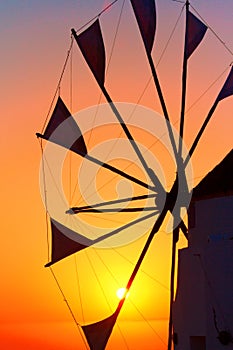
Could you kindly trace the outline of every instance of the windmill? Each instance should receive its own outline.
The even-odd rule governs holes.
[[[114,103],[105,85],[105,47],[101,29],[100,16],[102,12],[93,20],[91,25],[79,33],[72,28],[72,45],[75,40],[102,93],[105,97],[108,105],[123,131],[131,148],[137,157],[149,180],[149,184],[90,154],[85,142],[83,134],[59,95],[54,111],[43,133],[37,133],[38,137],[59,145],[75,153],[87,161],[96,164],[137,184],[149,190],[149,194],[123,198],[106,202],[97,202],[87,205],[69,208],[63,213],[74,214],[117,212],[138,212],[146,210],[151,212],[146,218],[156,217],[144,246],[126,284],[124,296],[119,302],[114,312],[108,317],[102,320],[81,326],[89,346],[92,350],[104,349],[107,343],[120,312],[126,300],[126,296],[132,285],[155,235],[160,229],[168,212],[171,212],[173,219],[173,239],[171,273],[170,312],[168,350],[172,348],[172,306],[174,298],[174,283],[176,244],[179,238],[180,229],[186,236],[187,230],[182,218],[181,209],[188,206],[191,194],[187,184],[186,169],[202,135],[219,102],[225,98],[233,94],[233,71],[232,68],[227,79],[210,110],[188,153],[183,159],[183,145],[186,92],[187,67],[189,58],[201,42],[207,30],[207,26],[189,10],[189,1],[186,1],[186,30],[183,62],[182,95],[179,136],[178,142],[174,135],[166,105],[151,52],[153,46],[156,27],[156,9],[154,0],[140,1],[130,0],[136,18],[155,85],[161,105],[172,151],[176,166],[176,176],[170,190],[166,191],[154,169],[150,167],[119,109],[119,105]],[[102,242],[118,233],[119,228],[95,238],[88,238],[84,235],[73,231],[55,219],[48,210],[51,217],[52,241],[52,252],[51,261],[45,266],[50,266],[68,256],[98,243]],[[111,207],[129,201],[133,202],[158,198],[158,203],[163,202],[162,207],[158,204],[145,207],[140,206],[128,208]],[[121,231],[137,224],[145,219],[138,219],[129,224],[125,224],[120,230]],[[48,199],[46,194],[45,197],[46,207]]]

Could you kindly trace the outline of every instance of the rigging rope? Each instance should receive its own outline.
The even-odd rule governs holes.
[[[71,36],[71,41],[67,54],[63,67],[58,83],[53,97],[47,114],[42,129],[41,133],[43,133],[44,130],[49,116],[55,99],[58,92],[60,95],[60,88],[62,79],[70,56],[73,44],[74,38],[75,37]],[[77,30],[77,32],[81,30],[95,19],[99,17],[105,12],[119,0],[116,0],[114,1],[108,5],[94,17]]]
[[[69,109],[72,115],[73,109],[73,46],[71,47],[70,56],[70,92],[70,109]],[[72,182],[72,176],[71,178],[72,170],[72,152],[69,152],[69,188],[69,201],[71,204],[71,200],[72,194],[71,196]]]
[[[142,318],[150,328],[157,336],[163,344],[164,345],[166,346],[167,344],[162,338],[159,334],[154,328],[149,321],[149,320],[146,319],[143,314],[139,309],[132,301],[131,299],[131,302],[135,308]]]
[[[42,170],[44,187],[44,200],[46,212],[46,228],[47,248],[47,253],[48,257],[47,258],[49,262],[50,254],[50,250],[49,229],[49,217],[47,203],[47,194],[45,176],[45,169],[44,167],[46,159],[43,154],[43,149],[42,140],[40,140],[39,143],[41,148],[42,156]],[[83,341],[86,349],[88,350],[88,347],[85,339],[80,328],[80,326],[76,319],[74,314],[68,301],[55,274],[51,266],[49,269],[54,279],[59,290],[62,295],[65,302],[74,322],[75,322],[76,325]],[[53,176],[51,171],[50,169],[51,175],[52,176]]]
[[[139,309],[136,305],[132,300],[133,299],[129,299],[129,301],[140,315],[142,318],[152,330],[158,337],[165,346],[166,344],[162,338],[159,335],[154,328]],[[117,287],[121,287],[121,286],[118,280],[114,275],[112,271],[111,271],[109,267],[104,261],[100,255],[95,249],[94,251],[95,253],[103,265],[109,273],[112,278],[116,283],[119,286]],[[121,331],[118,322],[117,325],[120,331]],[[130,262],[129,259],[128,261]],[[134,265],[133,262],[132,264]],[[122,335],[124,338],[123,334]],[[126,345],[127,347],[127,342]],[[114,248],[113,250],[115,250]]]
[[[114,1],[108,5],[101,11],[96,15],[85,23],[85,24],[78,28],[75,32],[77,33],[81,31],[92,22],[96,19],[98,18],[111,7],[119,0],[116,0]]]
[[[71,41],[67,54],[63,67],[58,83],[53,97],[47,114],[43,125],[41,133],[43,134],[49,116],[54,103],[55,99],[57,95],[57,92],[60,96],[60,87],[62,79],[66,69],[69,58],[73,44],[74,37],[71,37]]]
[[[227,70],[228,66],[209,86],[194,102],[190,107],[186,110],[185,115],[201,100],[212,87],[224,74]],[[168,46],[168,45],[172,38],[174,34],[176,28],[178,24],[185,6],[185,3],[182,7],[180,14],[171,33],[163,51],[156,66],[157,67],[161,61],[162,58]],[[233,53],[220,38],[216,33],[193,7],[191,6],[193,9],[203,21],[207,26],[214,34],[219,41],[223,44],[228,51],[229,52],[233,55]],[[152,75],[146,85],[139,98],[137,102],[137,106],[138,105],[146,91],[152,79]],[[165,137],[165,132],[159,139],[155,141],[155,142],[149,149],[155,145],[164,135]],[[175,126],[179,121],[179,119],[177,119],[174,123]],[[132,115],[137,107],[136,105],[132,113]],[[231,62],[230,67],[232,64]]]
[[[157,66],[159,65],[162,59],[174,34],[180,20],[184,7],[184,5],[178,17],[166,44],[162,52],[158,62]],[[122,15],[125,0],[124,0],[122,6],[119,18],[115,35],[110,55],[110,57],[106,71],[108,70],[113,53],[114,48],[115,46],[116,38],[118,33],[120,22]],[[146,85],[144,89],[138,99],[136,103],[136,105],[130,115],[129,120],[130,120],[140,102],[150,83],[152,78],[152,76],[151,76]],[[109,151],[108,155],[110,154],[116,145],[118,140],[115,140],[115,141]],[[104,188],[110,182],[117,177],[117,175],[103,185],[100,189]],[[74,197],[74,193],[77,187],[78,183],[76,183],[75,190],[74,190],[72,198]],[[130,164],[123,169],[126,170],[132,165]],[[119,135],[119,139],[123,132],[123,131],[120,131]],[[87,184],[85,191],[84,189],[84,194],[87,189],[88,189],[88,185]],[[80,202],[78,199],[77,201],[77,206]],[[90,141],[91,135],[90,136],[87,143]],[[143,155],[147,152],[146,151],[142,153]],[[102,93],[102,91],[100,94],[101,99]],[[99,98],[98,106],[100,102],[100,99]],[[97,115],[98,107],[97,109],[96,113]],[[93,120],[93,124],[94,126],[94,122]],[[135,160],[137,159],[135,156]],[[166,134],[162,135],[163,136]]]
[[[109,273],[118,285],[120,288],[120,284],[119,282],[113,274],[106,263],[104,261],[100,255],[95,249],[94,251],[95,253],[98,257],[102,263],[108,271]],[[169,291],[169,288],[160,282],[155,278],[148,273],[142,269],[139,271],[144,274],[162,287]],[[109,248],[113,251],[129,263],[134,266],[134,263],[128,258],[121,253],[115,248]]]
[[[43,144],[42,139],[40,140],[38,139],[40,145],[42,161],[42,165],[43,183],[44,194],[45,212],[45,216],[46,228],[46,232],[47,250],[47,258],[49,262],[50,253],[50,249],[49,232],[49,224],[48,220],[47,199],[47,192],[45,178],[45,169],[44,165],[43,148]]]
[[[55,92],[49,108],[47,115],[45,119],[45,121],[43,125],[41,133],[43,134],[49,116],[53,105],[57,94],[59,92],[60,95],[60,87],[63,76],[65,72],[66,68],[69,58],[73,44],[74,39],[75,38],[71,37],[71,41],[70,46],[68,50],[67,54],[63,67]]]
[[[88,345],[87,347],[86,339],[85,339],[83,334],[80,328],[81,326],[77,321],[75,316],[66,297],[57,278],[52,268],[53,267],[49,267],[49,268],[54,279],[60,292],[63,297],[64,301],[65,302],[72,317],[72,318],[76,325],[87,350],[88,350]]]
[[[113,311],[109,302],[106,294],[103,287],[97,274],[92,263],[92,262],[89,257],[87,251],[85,251],[85,254],[88,260],[94,274],[100,288],[107,304],[111,313],[113,312]],[[117,325],[123,340],[127,348],[128,349],[129,349],[128,345],[124,336],[122,332],[118,323],[117,324]]]
[[[81,289],[79,276],[77,262],[77,254],[74,254],[75,265],[75,269],[77,281],[78,289],[79,296],[81,309],[82,319],[84,323],[85,321],[83,306],[82,299]]]
[[[154,277],[149,274],[149,273],[142,269],[139,269],[141,270],[139,271],[143,273],[153,280],[162,287],[168,291],[169,291],[169,288]],[[124,259],[128,262],[133,266],[134,266],[134,264],[129,258],[125,256],[116,249],[117,248],[112,248],[113,251]]]
[[[208,87],[193,103],[190,107],[186,110],[185,115],[190,112],[190,111],[206,94],[215,84],[224,74],[228,68],[228,66]],[[157,65],[158,66],[167,48],[169,43],[172,38],[180,19],[184,8],[184,6],[183,6],[181,11],[169,38],[162,53]],[[138,105],[142,98],[149,85],[152,78],[151,76],[137,102],[137,106]],[[205,21],[204,21],[211,30],[219,40],[223,43],[223,42],[219,37]],[[155,141],[155,142],[149,149],[153,147],[165,134],[165,132],[159,139]],[[194,10],[199,16],[202,20],[202,18],[197,11],[193,8]],[[177,119],[174,123],[175,126],[179,121],[179,119]],[[131,165],[128,165],[128,166],[123,169],[125,170]],[[227,48],[229,52],[233,55],[233,53]],[[134,111],[134,109],[132,113],[133,115]],[[135,110],[137,107],[136,105]]]
[[[53,182],[57,191],[65,206],[66,206],[66,201],[65,201],[63,196],[59,189],[59,186],[57,184],[56,179],[55,179],[52,171],[49,165],[48,161],[45,156],[43,152],[42,160],[43,158],[43,164],[45,164],[45,162],[48,169],[50,175],[53,180]],[[44,169],[43,167],[44,177],[44,182],[45,180],[45,174]],[[46,202],[46,210],[48,211],[47,203],[47,199]],[[46,192],[47,194],[47,189]]]
[[[167,49],[172,38],[174,34],[180,19],[184,8],[184,6],[183,6],[181,11],[175,24],[172,30],[167,42],[164,47],[156,65],[156,69],[158,67]],[[140,102],[150,84],[151,80],[152,80],[153,76],[151,75],[142,92],[140,95],[132,112],[131,115],[132,116]],[[172,0],[174,1],[176,0]]]
[[[160,56],[156,65],[156,69],[158,67],[165,53],[172,38],[174,34],[180,19],[183,11],[184,10],[184,6],[183,6],[175,24],[172,30],[167,42],[164,47],[164,48]],[[139,98],[138,97],[137,105],[138,105],[142,98],[152,79],[152,74],[146,85]],[[177,0],[172,0],[175,1]]]
[[[164,48],[160,56],[156,65],[156,67],[158,67],[165,53],[172,38],[174,34],[179,22],[185,7],[185,6],[186,5],[182,6],[182,8],[178,17],[172,30],[170,35]]]
[[[189,113],[198,102],[206,95],[209,91],[221,78],[229,68],[229,66],[232,66],[233,63],[230,64],[230,65],[225,68],[223,72],[215,79],[201,95],[194,101],[190,107],[186,110],[185,115]],[[147,150],[142,154],[144,154],[157,144],[167,133],[168,132],[164,132],[152,145],[147,148]],[[174,122],[174,126],[175,124],[176,126],[179,121],[179,119],[178,119]],[[124,168],[124,171],[128,169],[127,168],[131,165],[129,165]],[[189,116],[186,117],[189,118]]]
[[[70,107],[69,109],[72,114],[73,108],[73,45],[71,46],[70,55],[70,87],[69,85],[70,91]]]
[[[50,250],[49,231],[49,217],[47,205],[47,194],[45,178],[44,161],[46,160],[44,156],[43,155],[43,151],[42,140],[39,141],[40,145],[42,154],[42,168],[44,187],[44,200],[46,212],[46,228],[47,248],[47,253],[48,257],[47,258],[49,262],[50,254]],[[85,339],[81,331],[79,323],[77,321],[68,301],[63,291],[55,274],[51,266],[49,269],[55,281],[57,286],[60,291],[71,315],[73,320],[78,328],[78,330],[84,343],[86,349],[88,350],[88,347]]]
[[[90,259],[88,255],[87,251],[85,251],[85,254],[90,265],[96,279],[101,290],[106,302],[111,313],[113,312],[113,311],[109,302],[106,294],[102,285],[98,276]]]
[[[106,71],[105,75],[107,76],[107,75],[111,60],[112,60],[113,53],[115,46],[118,32],[119,32],[120,23],[122,18],[123,10],[125,4],[125,0],[123,0],[117,24],[112,46],[110,50],[110,54],[106,69]],[[94,118],[92,123],[92,127],[90,131],[90,134],[87,141],[86,142],[88,147],[93,133],[93,128],[96,120],[97,114],[99,110],[100,102],[103,94],[101,90]],[[73,192],[72,199],[73,199],[78,183],[77,181]],[[89,186],[87,185],[85,189],[83,190],[83,194],[85,194],[88,189]],[[111,149],[108,154],[107,156],[111,153],[112,149]],[[77,200],[77,206],[79,202],[79,200]],[[109,7],[110,6],[107,6],[107,10]],[[112,4],[116,2],[116,1],[112,3]],[[122,132],[121,132],[119,136],[120,136]],[[81,201],[81,196],[80,199]]]
[[[221,74],[215,79],[201,95],[191,104],[187,110],[186,110],[185,114],[186,116],[189,112],[206,94],[220,79],[226,72],[229,68],[229,66],[227,66]],[[174,123],[176,124],[178,121],[178,120]],[[230,67],[232,64],[231,62]]]

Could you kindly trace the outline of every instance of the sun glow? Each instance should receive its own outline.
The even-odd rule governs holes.
[[[124,297],[128,298],[129,294],[129,290],[128,292],[127,289],[122,287],[123,288],[119,288],[116,292],[116,294],[119,299],[123,299]]]

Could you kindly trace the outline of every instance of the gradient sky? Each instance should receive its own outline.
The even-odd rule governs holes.
[[[0,72],[1,130],[1,224],[1,298],[0,331],[1,347],[8,350],[31,350],[84,349],[81,339],[51,275],[43,266],[47,261],[47,252],[44,208],[40,198],[39,179],[40,148],[34,133],[41,130],[58,81],[70,42],[70,28],[79,28],[100,11],[110,1],[96,0],[70,0],[64,1],[11,0],[0,2],[0,36],[1,58]],[[158,321],[167,318],[170,253],[170,236],[163,233],[156,238],[156,244],[142,268],[159,282],[156,282],[146,275],[139,274],[131,297],[139,310],[144,312],[146,318],[155,323],[156,335],[142,319],[134,306],[125,306],[121,321],[127,330],[125,334],[129,335],[129,349],[141,349],[140,341],[148,340],[147,350],[154,349],[151,339],[156,339],[158,350],[165,349],[166,333]],[[136,103],[150,76],[149,69],[130,4],[126,1],[115,49],[107,77],[107,84],[115,100]],[[194,180],[195,184],[223,158],[232,148],[233,125],[232,120],[233,96],[221,102],[193,158]],[[190,59],[188,82],[188,93],[187,106],[192,105],[198,98],[233,61],[233,57],[209,30],[200,46]],[[171,43],[158,68],[159,75],[173,124],[178,120],[180,104],[180,79],[183,39],[179,39],[184,33],[183,16]],[[190,2],[233,52],[232,20],[233,16],[233,0],[194,0]],[[74,68],[74,76],[78,83],[74,85],[73,112],[98,103],[99,91],[96,83],[77,52],[74,61],[80,65]],[[158,22],[153,57],[158,60],[183,5],[170,0],[157,0]],[[185,130],[185,141],[189,146],[227,76],[227,72],[188,114]],[[122,1],[118,1],[101,19],[107,48],[112,41]],[[161,112],[152,83],[140,103]],[[117,329],[109,344],[108,350],[125,346]],[[131,249],[130,258],[136,259],[142,239]],[[60,94],[69,102],[65,79]],[[133,266],[127,264],[124,268],[124,283]],[[79,262],[85,272],[88,265],[85,257]],[[117,302],[112,290],[112,304]],[[137,337],[131,335],[136,328]],[[94,252],[90,257],[95,262]],[[121,250],[126,254],[126,247]],[[68,283],[64,278],[64,286]]]

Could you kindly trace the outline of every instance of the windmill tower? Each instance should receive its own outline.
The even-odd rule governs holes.
[[[233,232],[233,183],[232,179],[233,159],[233,149],[194,189],[188,217],[189,223],[188,247],[179,251],[177,294],[174,305],[174,327],[175,335],[174,339],[175,349],[200,350],[219,350],[225,348],[233,348]]]

